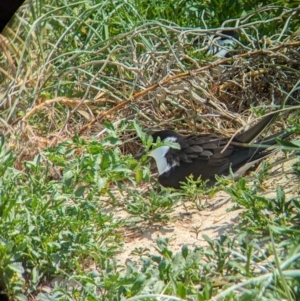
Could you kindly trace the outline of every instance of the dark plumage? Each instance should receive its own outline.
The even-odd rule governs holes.
[[[215,175],[229,175],[230,166],[236,178],[243,175],[248,169],[271,153],[271,151],[260,145],[272,145],[276,143],[276,139],[280,134],[270,136],[261,141],[257,142],[253,148],[245,145],[251,143],[265,128],[272,120],[276,116],[270,115],[261,120],[260,122],[242,134],[238,135],[228,144],[230,139],[226,137],[220,137],[209,135],[193,135],[183,136],[173,131],[167,130],[159,131],[152,134],[154,142],[159,136],[161,140],[167,139],[180,144],[180,149],[172,148],[168,146],[163,146],[152,151],[148,154],[153,157],[156,161],[159,172],[159,183],[166,187],[180,188],[180,182],[186,181],[186,177],[193,175],[196,180],[200,175],[202,180],[209,180],[210,185],[215,184]]]

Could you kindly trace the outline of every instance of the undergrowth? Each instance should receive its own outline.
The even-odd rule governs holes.
[[[249,186],[243,178],[229,186],[220,181],[221,185],[232,197],[237,206],[244,209],[234,238],[224,233],[216,240],[203,235],[209,247],[188,248],[184,245],[180,253],[173,253],[168,247],[168,239],[157,239],[156,255],[147,250],[137,249],[132,255],[138,258],[138,266],[130,261],[120,266],[115,259],[122,246],[123,240],[121,233],[124,226],[135,226],[144,223],[163,227],[167,222],[172,222],[170,215],[174,206],[183,197],[195,197],[189,201],[196,202],[196,198],[215,193],[216,188],[209,189],[205,185],[195,186],[199,181],[189,180],[182,192],[166,190],[157,191],[157,186],[143,192],[128,188],[128,184],[137,186],[135,175],[141,164],[130,155],[122,155],[116,145],[121,144],[118,130],[113,130],[111,125],[107,124],[109,133],[101,142],[84,140],[78,137],[47,149],[32,160],[24,162],[24,172],[12,167],[17,157],[7,148],[5,138],[1,138],[0,161],[2,176],[0,181],[1,201],[0,205],[1,245],[1,287],[8,294],[19,300],[25,300],[26,296],[33,295],[38,300],[66,300],[98,298],[108,300],[134,297],[145,298],[153,294],[176,296],[183,299],[202,300],[216,299],[227,291],[225,300],[236,300],[236,296],[245,300],[252,300],[261,295],[267,296],[284,280],[288,286],[272,293],[273,300],[280,300],[291,294],[298,297],[298,228],[300,203],[298,198],[286,200],[284,191],[278,186],[275,200],[263,197],[257,192],[258,186]],[[128,216],[120,219],[113,214],[119,208],[127,212]],[[145,171],[143,181],[150,177]],[[271,234],[273,238],[272,242],[267,239]],[[51,285],[50,292],[44,289]],[[279,264],[273,259],[278,256]]]

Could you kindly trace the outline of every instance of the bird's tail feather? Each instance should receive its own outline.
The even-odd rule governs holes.
[[[236,136],[235,139],[236,140],[242,143],[250,143],[254,141],[267,127],[275,121],[279,113],[277,112],[273,112],[275,113],[270,114],[265,117],[252,127],[243,133]]]

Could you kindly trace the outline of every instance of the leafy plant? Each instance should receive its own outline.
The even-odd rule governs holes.
[[[190,201],[195,204],[195,205],[198,210],[202,210],[204,208],[203,199],[211,197],[216,192],[218,188],[216,187],[208,187],[207,184],[208,181],[202,181],[201,178],[194,180],[192,176],[188,177],[186,182],[183,182],[181,188],[183,192],[178,193],[184,197],[183,204],[185,207],[185,200]]]
[[[129,192],[129,198],[126,205],[125,210],[132,215],[139,217],[139,221],[145,221],[151,224],[154,224],[158,222],[164,223],[170,220],[169,214],[174,210],[174,206],[178,197],[171,194],[166,190],[162,190],[158,193],[151,189],[149,192],[141,194],[139,191],[133,191]]]
[[[11,167],[14,161],[14,157],[11,150],[5,151],[5,143],[2,144],[2,168],[3,175],[0,180],[0,191],[1,195],[0,210],[1,217],[0,222],[1,231],[0,238],[1,255],[0,284],[9,294],[17,296],[26,289],[28,293],[37,289],[40,279],[46,275],[52,277],[56,274],[80,273],[85,260],[93,260],[99,266],[106,267],[108,259],[112,257],[120,246],[122,237],[115,230],[121,226],[121,222],[114,221],[113,215],[102,213],[103,203],[101,199],[109,189],[109,184],[114,181],[120,181],[127,178],[133,171],[128,167],[134,168],[131,156],[121,158],[119,150],[110,148],[118,143],[117,138],[111,135],[100,144],[95,141],[88,143],[84,140],[76,137],[73,141],[67,141],[54,148],[46,150],[43,155],[37,155],[34,160],[25,162],[25,169],[22,173]]]
[[[226,192],[228,192],[233,199],[237,204],[236,208],[246,208],[247,210],[241,213],[241,221],[240,225],[246,230],[252,233],[264,233],[269,224],[281,225],[283,226],[287,224],[294,214],[295,207],[294,206],[292,200],[286,202],[284,190],[278,186],[276,190],[276,198],[272,199],[259,195],[255,186],[251,187],[246,185],[246,180],[242,178],[231,187],[223,187]]]

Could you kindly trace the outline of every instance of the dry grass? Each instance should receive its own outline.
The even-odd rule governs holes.
[[[105,132],[102,121],[108,121],[116,125],[122,120],[137,120],[149,131],[162,128],[176,129],[183,133],[191,132],[212,133],[231,135],[255,122],[256,118],[272,110],[296,106],[299,98],[300,40],[299,33],[289,37],[285,32],[285,27],[278,35],[260,40],[250,34],[252,23],[235,27],[243,43],[237,41],[238,46],[233,52],[233,57],[220,60],[205,57],[208,34],[218,34],[222,36],[221,29],[207,30],[191,30],[155,22],[140,25],[136,30],[115,37],[110,42],[94,51],[89,60],[66,69],[57,79],[58,87],[60,80],[68,78],[71,82],[75,74],[91,68],[97,68],[92,78],[82,74],[82,78],[87,84],[83,85],[80,80],[75,86],[74,92],[84,90],[82,98],[60,97],[48,98],[37,88],[44,85],[47,73],[55,66],[47,65],[40,68],[34,63],[20,75],[14,66],[18,63],[18,54],[2,35],[2,44],[3,56],[6,60],[6,79],[1,85],[3,117],[1,119],[1,130],[6,136],[17,137],[11,144],[17,150],[28,150],[25,157],[32,156],[44,148],[70,138],[77,132],[87,138],[95,135],[99,140]],[[138,148],[138,142],[131,140],[135,137],[133,133],[124,133],[123,153],[136,152]],[[17,100],[26,90],[35,87],[32,105],[26,107],[26,102]],[[279,121],[272,131],[286,127],[286,113]],[[297,10],[284,10],[282,15],[291,16]],[[141,37],[148,41],[151,46],[141,43]],[[106,81],[106,88],[98,82]],[[27,76],[36,67],[38,71]],[[49,56],[53,58],[53,50]],[[195,47],[195,38],[198,43]],[[95,60],[100,55],[101,59]]]

